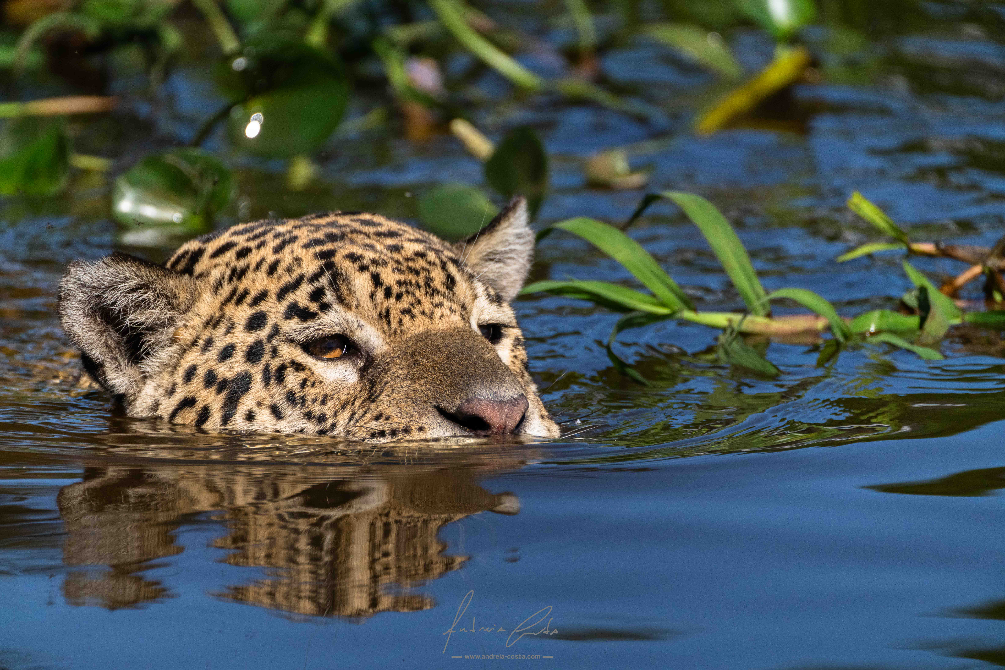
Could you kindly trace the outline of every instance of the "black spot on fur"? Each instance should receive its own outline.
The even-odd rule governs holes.
[[[249,303],[249,307],[256,307],[259,305],[268,297],[269,293],[268,289],[263,289],[254,295]]]
[[[172,423],[179,413],[184,410],[193,407],[197,402],[195,396],[187,396],[180,400],[170,414],[168,419]]]
[[[255,364],[260,363],[264,355],[265,344],[263,340],[259,339],[248,347],[246,352],[245,359],[248,363]]]
[[[272,277],[276,272],[281,262],[281,259],[277,259],[272,261],[266,270],[267,276]]]
[[[274,417],[278,420],[282,420],[284,418],[284,414],[278,405],[272,402],[269,407],[270,411]]]
[[[209,257],[211,259],[217,258],[232,249],[238,245],[236,243],[231,241],[223,244],[212,252]]]
[[[317,312],[314,311],[302,306],[294,300],[288,306],[284,313],[284,318],[288,320],[295,318],[301,321],[309,321],[315,319],[319,316]]]
[[[226,395],[222,404],[222,413],[221,424],[226,426],[236,413],[239,402],[242,397],[247,394],[251,387],[251,376],[250,372],[245,371],[234,377],[229,387]]]
[[[190,383],[193,379],[197,371],[197,367],[194,363],[185,370],[183,377],[183,381],[186,383]]]
[[[236,348],[234,344],[226,344],[220,351],[218,355],[218,362],[224,362],[232,357],[234,353]]]
[[[204,342],[200,352],[204,353],[208,351],[212,347],[214,343],[214,338],[210,335]]]
[[[196,428],[201,428],[209,419],[211,415],[210,409],[207,405],[203,405],[200,410],[197,416],[195,423]]]
[[[250,423],[255,421],[256,415],[254,411],[249,409],[246,413],[245,416],[245,420]]]
[[[248,332],[257,332],[266,326],[268,322],[267,314],[263,311],[258,311],[250,315],[245,324],[245,330]]]
[[[302,273],[300,275],[281,286],[276,295],[276,302],[282,302],[287,298],[289,294],[298,289],[304,281],[305,277]]]

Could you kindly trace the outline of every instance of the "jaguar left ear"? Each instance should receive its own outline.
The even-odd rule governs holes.
[[[455,247],[468,267],[484,282],[491,286],[508,302],[514,299],[524,284],[532,262],[535,236],[530,226],[526,199],[518,196],[512,199],[494,219],[477,233],[457,243]]]

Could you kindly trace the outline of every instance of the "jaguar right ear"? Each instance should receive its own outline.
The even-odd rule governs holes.
[[[191,277],[122,253],[117,253],[93,263],[78,261],[70,265],[60,284],[59,297],[59,313],[65,331],[81,351],[85,369],[112,393],[132,398],[141,390],[148,374],[155,368],[161,353],[169,349],[174,332],[199,295],[195,282]]]

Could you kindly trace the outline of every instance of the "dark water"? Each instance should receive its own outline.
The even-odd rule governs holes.
[[[0,602],[0,668],[267,667],[459,667],[472,654],[526,655],[497,661],[500,666],[734,668],[970,668],[1005,665],[1005,455],[1005,364],[1000,333],[960,328],[941,346],[948,360],[930,363],[880,345],[860,346],[817,368],[818,344],[770,344],[768,355],[784,372],[771,382],[710,363],[699,354],[715,343],[716,331],[670,322],[623,334],[617,351],[653,382],[644,388],[616,374],[601,346],[618,316],[555,296],[523,298],[517,306],[545,401],[565,426],[568,437],[546,444],[376,448],[308,438],[216,436],[115,416],[105,395],[73,386],[75,363],[55,317],[54,288],[66,262],[117,249],[103,185],[79,176],[70,196],[46,201],[7,200],[0,208]],[[1005,5],[931,2],[859,6],[859,41],[833,28],[807,35],[824,54],[824,84],[798,87],[770,129],[733,129],[703,140],[687,132],[690,114],[715,92],[711,77],[641,40],[613,51],[603,61],[605,76],[660,111],[647,122],[551,100],[513,104],[493,76],[479,83],[490,103],[475,118],[492,135],[521,122],[538,127],[553,158],[552,191],[538,218],[545,223],[577,214],[622,221],[642,194],[586,189],[580,159],[599,149],[627,145],[635,165],[652,164],[651,189],[697,191],[719,205],[734,223],[768,289],[794,285],[818,291],[848,314],[892,305],[909,286],[895,254],[836,265],[833,258],[874,234],[843,207],[850,191],[861,190],[919,239],[991,246],[1001,235],[1005,211]],[[299,193],[286,190],[281,166],[235,158],[242,193],[239,211],[223,222],[328,209],[367,209],[414,219],[416,193],[443,181],[481,182],[481,167],[447,136],[417,145],[384,133],[348,132],[332,140],[318,183]],[[171,99],[149,102],[134,79],[112,82],[130,100],[117,118],[79,127],[78,149],[130,161],[147,149],[188,138],[214,104],[203,66],[194,60],[173,74]],[[657,209],[632,232],[707,309],[737,309],[741,303],[694,228],[669,208]],[[616,265],[573,238],[553,235],[541,244],[535,277],[627,278]],[[751,69],[769,58],[772,44],[751,30],[730,38]],[[950,262],[917,261],[934,278],[961,270]]]

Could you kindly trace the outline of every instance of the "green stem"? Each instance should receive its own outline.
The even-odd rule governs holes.
[[[580,56],[587,56],[595,51],[597,40],[596,32],[590,11],[584,0],[565,0],[565,6],[570,15],[579,37],[579,44]]]
[[[99,172],[108,172],[112,167],[113,161],[104,157],[82,154],[71,154],[69,158],[69,164],[74,167],[80,169]]]
[[[215,0],[192,0],[193,4],[203,15],[214,34],[224,53],[228,55],[238,52],[241,47],[240,41],[230,24]]]

